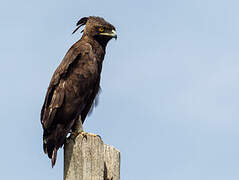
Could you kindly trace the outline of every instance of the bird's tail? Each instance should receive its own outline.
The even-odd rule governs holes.
[[[54,141],[52,140],[48,141],[50,140],[47,141],[45,138],[43,141],[43,149],[46,155],[47,154],[48,156],[51,160],[52,168],[53,168],[56,162],[57,155],[57,151],[58,149],[55,145]]]
[[[43,135],[43,149],[45,153],[45,155],[46,153],[51,160],[52,166],[53,168],[55,164],[57,156],[57,152],[60,147],[62,147],[65,142],[67,134],[70,130],[74,122],[74,119],[66,126],[62,124],[58,124],[56,128],[54,129],[48,130],[44,130]]]

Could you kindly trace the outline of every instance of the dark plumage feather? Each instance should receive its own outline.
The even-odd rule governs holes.
[[[89,17],[84,17],[82,18],[78,21],[76,25],[79,26],[71,33],[74,34],[81,26],[86,25],[88,18]],[[81,32],[83,32],[82,30]]]
[[[81,116],[82,124],[93,105],[96,95],[98,94],[100,87],[100,76],[105,52],[105,48],[108,42],[113,37],[111,36],[100,35],[98,31],[97,27],[104,26],[107,32],[116,29],[102,18],[96,17],[84,17],[78,21],[77,25],[78,27],[74,32],[82,25],[86,25],[84,31],[83,37],[69,49],[61,63],[56,70],[53,75],[49,85],[41,112],[41,121],[44,132],[43,133],[43,148],[45,152],[51,160],[53,168],[56,161],[57,151],[64,143],[67,135],[72,129],[76,120]]]

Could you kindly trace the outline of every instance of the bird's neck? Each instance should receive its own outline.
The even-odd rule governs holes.
[[[99,36],[89,37],[89,36],[85,34],[82,38],[87,40],[88,41],[93,45],[94,43],[94,47],[101,48],[105,51],[108,41],[109,43],[110,38],[107,38],[103,36]]]
[[[108,41],[109,43],[110,38],[107,38],[103,36],[96,36],[94,37],[95,41],[96,41],[102,46],[105,51]]]
[[[106,45],[105,45],[101,43],[95,39],[87,36],[83,36],[82,39],[90,44],[91,44],[91,45],[93,49],[94,53],[98,55],[99,59],[98,61],[103,61],[105,54]]]

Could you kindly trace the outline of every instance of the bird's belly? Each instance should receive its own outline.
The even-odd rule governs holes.
[[[69,101],[65,101],[64,106],[62,106],[59,110],[57,114],[57,118],[59,123],[66,124],[76,118],[77,118],[77,117],[81,112],[84,107],[84,102],[82,102],[82,101],[78,99],[80,98],[76,98]]]
[[[77,116],[81,114],[82,110],[87,106],[88,100],[94,89],[96,81],[96,78],[87,78],[80,79],[76,77],[72,78],[65,83],[65,89],[64,104],[61,108],[58,115],[58,119],[62,119],[60,121],[63,123],[69,122],[73,119],[78,118]]]

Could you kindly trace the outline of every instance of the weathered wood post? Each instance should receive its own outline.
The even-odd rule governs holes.
[[[104,144],[100,137],[94,136],[88,134],[84,137],[80,134],[74,139],[68,139],[64,147],[64,180],[120,180],[120,152],[115,148],[111,146]]]

